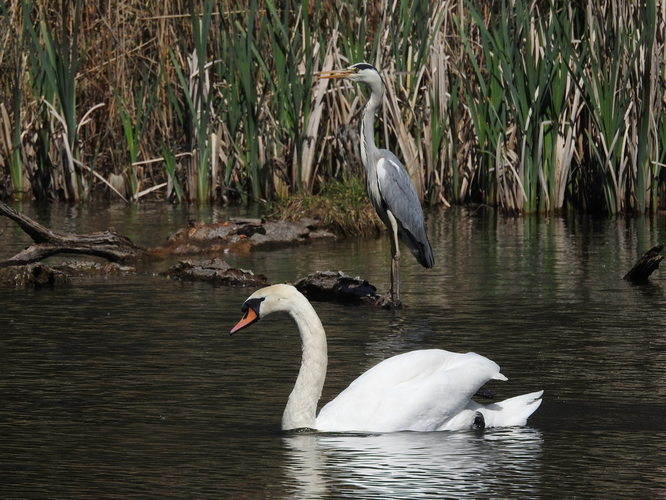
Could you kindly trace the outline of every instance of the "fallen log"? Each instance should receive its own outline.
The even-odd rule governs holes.
[[[54,231],[42,225],[30,218],[16,211],[4,203],[0,201],[0,214],[14,220],[32,239],[35,243],[9,259],[0,262],[0,268],[34,263],[51,256],[64,253],[82,254],[100,257],[113,262],[125,261],[136,258],[144,253],[145,249],[134,244],[129,238],[111,231],[105,231],[79,235]]]
[[[623,278],[626,280],[637,283],[646,282],[651,274],[658,268],[660,263],[664,257],[659,253],[664,249],[664,244],[653,247],[643,254],[643,255]]]

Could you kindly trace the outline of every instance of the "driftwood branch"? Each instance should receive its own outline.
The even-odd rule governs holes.
[[[7,217],[16,222],[31,238],[35,243],[7,260],[0,262],[0,267],[30,264],[50,256],[63,253],[82,254],[100,257],[113,262],[124,261],[136,258],[143,253],[144,249],[134,244],[129,238],[111,231],[105,231],[79,235],[54,231],[42,225],[28,217],[14,210],[4,203],[0,201],[0,215]]]
[[[658,268],[660,263],[664,257],[660,253],[664,247],[663,243],[654,247],[647,251],[636,263],[624,277],[625,280],[636,282],[643,282],[647,281],[649,276]]]

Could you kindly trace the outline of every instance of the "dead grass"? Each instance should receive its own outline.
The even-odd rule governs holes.
[[[382,224],[368,200],[364,185],[359,178],[352,178],[345,181],[332,180],[325,185],[321,193],[315,194],[295,194],[274,202],[271,207],[269,217],[287,220],[296,220],[306,217],[319,219],[334,232],[346,236],[368,236],[377,235],[384,229]]]

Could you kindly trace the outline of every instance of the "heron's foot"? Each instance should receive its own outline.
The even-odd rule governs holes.
[[[402,303],[398,300],[394,300],[390,293],[379,297],[375,302],[375,304],[385,309],[393,310],[402,309]]]

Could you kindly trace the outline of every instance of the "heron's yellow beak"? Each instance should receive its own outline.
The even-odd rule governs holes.
[[[349,69],[343,69],[341,70],[332,70],[320,72],[315,73],[315,76],[319,79],[340,79],[345,78],[354,73],[354,71]]]

